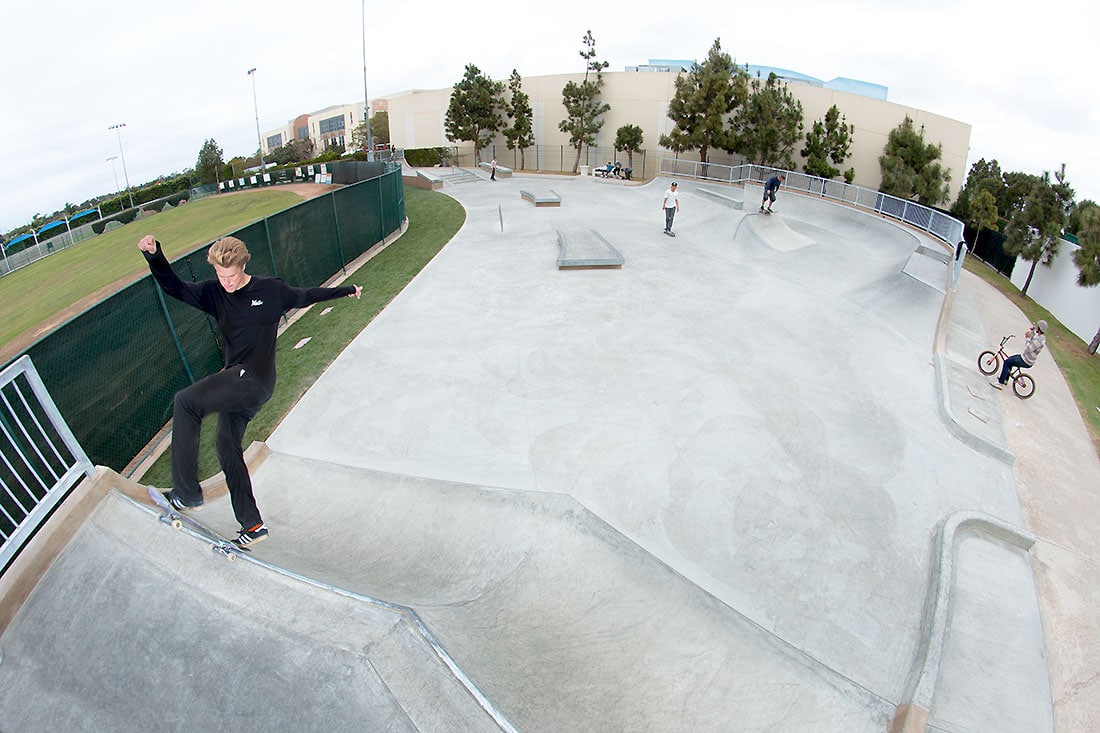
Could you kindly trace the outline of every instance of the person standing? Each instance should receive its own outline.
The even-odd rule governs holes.
[[[680,207],[678,193],[678,183],[674,181],[670,184],[669,189],[665,192],[662,207],[665,214],[665,228],[664,232],[668,235],[675,236],[672,231],[673,220]]]
[[[772,212],[771,204],[775,202],[776,198],[776,193],[781,185],[785,180],[785,176],[781,174],[777,174],[769,178],[764,187],[764,193],[760,209],[761,213],[765,211],[765,203],[767,203],[767,212]]]
[[[137,243],[155,280],[166,294],[213,317],[224,347],[224,368],[177,392],[174,401],[172,437],[172,489],[163,495],[176,509],[201,510],[204,500],[198,478],[199,437],[203,416],[217,412],[216,454],[226,480],[234,513],[242,528],[233,542],[242,547],[268,538],[268,531],[256,504],[242,446],[245,428],[273,394],[276,381],[275,348],[279,320],[287,310],[345,296],[360,299],[362,287],[354,285],[331,288],[292,288],[279,278],[251,276],[244,271],[250,255],[244,242],[234,237],[223,237],[210,246],[207,257],[218,277],[193,283],[181,280],[164,256],[160,243],[148,234]]]
[[[1004,361],[999,377],[990,383],[995,389],[1001,389],[1007,384],[1010,372],[1013,367],[1027,368],[1033,366],[1039,354],[1045,346],[1045,335],[1048,325],[1045,320],[1041,319],[1036,321],[1034,325],[1025,332],[1026,341],[1023,352],[1009,357]]]
[[[490,181],[491,180],[495,181],[495,175],[497,167],[497,160],[494,156],[490,163],[491,173]]]

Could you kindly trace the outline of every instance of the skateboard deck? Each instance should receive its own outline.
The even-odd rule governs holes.
[[[772,210],[766,209],[762,209],[758,212],[768,215],[769,215],[775,212]]]
[[[239,554],[249,552],[248,548],[240,547],[200,522],[172,507],[158,489],[152,486],[147,486],[147,493],[156,506],[164,512],[158,519],[162,522],[169,524],[176,530],[181,530],[185,525],[194,533],[211,543],[211,550],[225,557],[230,561],[234,561]]]
[[[664,233],[669,236],[674,237],[677,235],[673,232],[668,230],[665,230]]]

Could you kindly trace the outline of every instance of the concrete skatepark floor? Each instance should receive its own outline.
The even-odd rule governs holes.
[[[341,688],[310,689],[310,706],[351,695],[346,718],[334,712],[327,723],[341,729],[357,718],[388,729],[651,730],[885,730],[905,697],[922,651],[937,532],[950,516],[977,511],[1013,528],[1025,525],[1011,462],[960,440],[944,423],[932,349],[945,294],[906,270],[914,251],[935,241],[880,218],[792,194],[782,195],[771,218],[740,212],[682,185],[676,240],[661,235],[663,180],[632,188],[564,178],[553,183],[563,206],[536,208],[518,196],[524,177],[447,187],[469,212],[464,229],[347,349],[267,441],[273,453],[255,474],[256,493],[273,537],[252,553],[266,565],[216,563],[203,546],[172,533],[117,496],[65,552],[70,574],[51,571],[4,638],[0,680],[32,678],[29,625],[51,630],[52,644],[87,649],[68,662],[73,676],[96,676],[104,651],[33,617],[75,593],[124,536],[134,557],[115,577],[173,575],[172,591],[152,579],[127,593],[99,594],[95,613],[138,624],[145,592],[173,598],[187,639],[230,651],[238,637],[265,647],[268,669],[232,684],[222,703],[173,712],[188,724],[226,724],[226,712],[253,714],[230,695],[264,701],[271,711],[298,704],[297,691],[340,669]],[[1026,549],[968,533],[958,538],[953,603],[928,723],[933,730],[1052,730],[1054,718],[1039,603]],[[622,270],[558,271],[556,230],[591,225],[624,257]],[[971,301],[961,302],[947,341],[951,397],[960,401],[971,344],[993,342]],[[167,684],[207,696],[186,641],[166,639],[149,629],[158,658],[142,657]],[[258,626],[250,609],[218,611],[238,581],[265,598]],[[234,529],[227,500],[216,500],[201,518],[226,532]],[[983,422],[983,442],[1008,450],[1001,420]],[[2,716],[30,728],[49,717],[6,717],[11,694],[3,694]]]

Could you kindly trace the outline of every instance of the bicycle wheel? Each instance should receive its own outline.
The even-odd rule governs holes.
[[[995,352],[987,350],[982,352],[978,358],[978,364],[980,372],[987,376],[995,374],[1000,368],[1000,356]]]
[[[1026,374],[1020,374],[1012,378],[1013,390],[1018,397],[1022,399],[1027,399],[1034,395],[1035,389],[1035,383],[1032,377]]]

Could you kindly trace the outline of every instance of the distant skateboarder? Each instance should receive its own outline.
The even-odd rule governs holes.
[[[680,207],[678,195],[678,183],[674,181],[670,184],[669,189],[665,192],[662,207],[665,214],[665,227],[664,234],[671,236],[676,236],[672,231],[673,220]]]
[[[785,176],[781,174],[775,174],[766,183],[764,189],[764,193],[761,206],[759,211],[771,213],[771,204],[775,202],[776,198],[776,193],[781,185],[785,180]],[[765,204],[767,204],[767,208],[765,211]]]
[[[276,380],[275,351],[278,322],[286,310],[345,296],[359,298],[363,288],[353,285],[331,288],[292,288],[278,278],[251,276],[244,271],[250,255],[244,242],[231,236],[219,239],[210,247],[207,257],[218,278],[186,283],[175,273],[154,237],[147,234],[137,243],[163,292],[214,317],[224,346],[225,368],[177,392],[174,400],[172,451],[172,489],[164,494],[167,501],[177,509],[201,510],[204,500],[198,478],[199,437],[203,416],[217,412],[216,447],[218,461],[225,475],[234,513],[242,528],[234,542],[241,547],[266,539],[269,534],[257,507],[246,463],[243,458],[242,441],[246,427],[272,395]]]
[[[497,160],[494,156],[490,163],[491,175],[490,180],[496,181],[495,176],[497,168]]]

